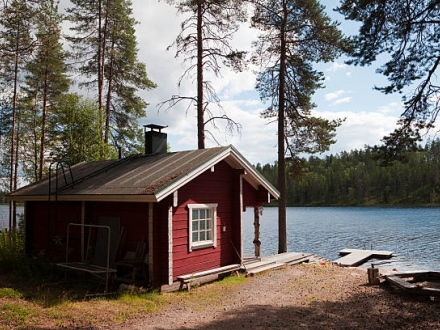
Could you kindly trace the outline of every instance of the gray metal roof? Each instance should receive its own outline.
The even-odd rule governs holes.
[[[66,180],[59,169],[58,174],[58,181],[53,174],[50,183],[48,178],[15,191],[8,196],[13,200],[21,201],[36,200],[49,200],[49,187],[51,191],[51,199],[55,198],[56,185],[59,189],[56,198],[60,200],[83,201],[87,200],[104,201],[138,201],[157,202],[166,197],[211,167],[224,159],[232,168],[245,169],[245,179],[256,188],[261,184],[273,198],[279,198],[279,192],[263,177],[247,161],[233,146],[213,148],[151,155],[138,155],[119,160],[109,160],[81,163],[71,167],[73,181],[72,185],[70,171],[64,171]]]

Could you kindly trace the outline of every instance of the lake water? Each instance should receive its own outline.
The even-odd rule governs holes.
[[[440,271],[440,208],[400,208],[360,207],[308,207],[303,208],[287,208],[287,237],[288,251],[309,253],[313,253],[329,260],[336,260],[339,256],[338,252],[344,248],[384,250],[394,251],[395,258],[390,259],[391,263],[380,265],[380,268],[402,270],[433,270]],[[265,256],[278,253],[278,209],[266,207],[260,219],[261,256]],[[253,209],[249,208],[244,214],[244,231],[245,255],[250,256],[254,255],[253,244]],[[381,262],[374,260],[368,262],[363,266],[370,266],[372,262]]]
[[[8,228],[9,226],[9,205],[7,204],[0,204],[0,231],[5,228]],[[17,206],[17,214],[23,213],[23,207],[21,206]]]
[[[440,208],[400,208],[360,207],[306,207],[302,208],[287,208],[287,235],[288,251],[312,253],[333,261],[339,257],[338,252],[344,248],[386,250],[394,251],[394,256],[389,264],[382,264],[380,268],[402,270],[435,270],[440,271]],[[278,250],[278,209],[274,207],[266,207],[260,219],[261,256],[276,254]],[[254,239],[253,208],[248,208],[244,214],[244,232],[245,256],[254,256],[253,237]],[[9,205],[0,205],[0,230],[8,227],[9,219]],[[363,266],[370,266],[372,262],[381,262],[374,260],[368,262]],[[23,212],[22,206],[19,211]]]

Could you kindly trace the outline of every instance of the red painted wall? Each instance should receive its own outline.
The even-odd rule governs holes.
[[[65,261],[65,244],[66,240],[67,224],[71,222],[80,222],[81,212],[81,203],[75,202],[58,202],[58,204],[45,202],[27,202],[26,205],[26,233],[26,252],[33,254],[42,254],[56,261]],[[72,241],[74,245],[78,242]]]
[[[38,254],[43,253],[57,261],[65,261],[65,250],[67,235],[67,228],[69,223],[81,223],[81,202],[59,202],[55,203],[41,202],[27,202],[26,211],[26,252],[33,254]],[[133,203],[85,202],[85,224],[99,224],[99,218],[103,217],[120,218],[120,227],[127,227],[125,245],[122,251],[135,251],[137,242],[143,239],[148,240],[148,203]],[[69,261],[80,260],[80,232],[78,227],[70,227],[69,244],[69,248],[73,251],[69,257]],[[61,244],[55,244],[55,240],[60,240]]]
[[[240,238],[239,177],[239,173],[224,162],[221,162],[215,166],[214,171],[208,170],[178,191],[179,206],[173,209],[173,261],[174,279],[180,275],[211,269],[234,263],[240,263],[239,258],[233,246],[240,252]],[[189,215],[187,205],[191,203],[196,204],[204,204],[217,203],[217,246],[194,250],[190,252],[188,244],[189,238]]]
[[[214,171],[208,170],[194,179],[178,191],[178,207],[173,207],[173,196],[169,196],[160,202],[153,204],[153,285],[157,286],[168,283],[169,272],[168,221],[169,208],[172,210],[173,241],[172,245],[173,281],[177,276],[219,267],[240,262],[238,254],[241,250],[240,205],[240,178],[242,171],[231,168],[226,162],[222,161],[214,167]],[[54,237],[59,237],[65,245],[67,224],[71,222],[81,223],[81,202],[58,202],[56,207],[51,202],[50,213],[48,202],[26,202],[26,230],[27,238],[26,243],[27,251],[36,254],[42,251],[63,262],[65,258],[65,246],[61,247],[54,244]],[[101,202],[85,202],[85,222],[97,224],[100,217],[119,217],[121,227],[127,227],[126,243],[123,251],[135,250],[136,242],[144,238],[149,239],[148,227],[149,211],[149,203]],[[188,241],[189,229],[189,216],[187,207],[188,203],[201,204],[217,203],[217,246],[189,251]],[[266,201],[267,193],[263,190],[257,191],[243,179],[243,200],[244,206],[257,206]],[[80,251],[80,240],[78,236],[70,242],[75,251]],[[71,255],[79,258],[78,253]]]

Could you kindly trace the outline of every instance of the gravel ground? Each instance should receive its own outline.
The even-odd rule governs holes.
[[[112,325],[111,329],[234,329],[407,329],[440,329],[440,301],[431,301],[425,297],[407,295],[384,284],[372,286],[367,284],[368,279],[366,269],[358,268],[341,268],[336,266],[322,265],[313,263],[294,266],[257,275],[240,284],[219,287],[219,283],[205,285],[192,289],[190,293],[166,293],[175,296],[171,303],[157,311],[140,318],[128,321],[122,324]]]

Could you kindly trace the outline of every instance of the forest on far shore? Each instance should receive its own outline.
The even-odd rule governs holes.
[[[291,163],[287,161],[287,206],[436,206],[440,206],[440,139],[428,142],[420,150],[407,153],[405,162],[396,162],[389,166],[381,166],[375,159],[369,148],[336,154],[323,157],[312,156],[302,161],[300,173],[294,169]],[[274,164],[256,165],[257,170],[277,188],[278,166],[276,162]],[[5,191],[0,191],[0,203],[7,203]]]
[[[369,148],[341,153],[324,157],[311,156],[301,164],[301,172],[295,171],[291,165],[287,164],[287,206],[294,206],[398,206],[440,206],[440,139],[428,142],[418,151],[408,152],[404,162],[396,162],[389,166],[382,166],[374,158]],[[261,173],[277,188],[277,163],[262,165],[257,163],[256,168]]]

